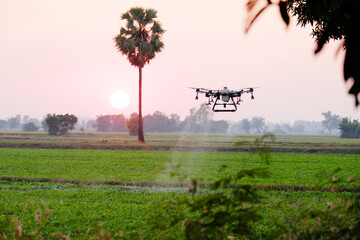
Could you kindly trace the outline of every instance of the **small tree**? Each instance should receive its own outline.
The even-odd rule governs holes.
[[[134,114],[131,114],[130,118],[126,121],[126,125],[128,129],[130,136],[136,136],[138,132],[138,129],[139,117],[137,113],[132,113]]]
[[[216,121],[212,120],[210,121],[209,132],[212,133],[220,133],[224,134],[228,133],[229,123],[227,121],[223,120]]]
[[[20,128],[21,124],[21,115],[17,114],[19,115],[16,115],[16,117],[12,117],[8,119],[8,126],[10,130],[11,130],[15,129]]]
[[[62,115],[48,114],[46,119],[45,120],[47,126],[49,135],[62,135],[66,134],[69,130],[73,130],[74,129],[78,119],[75,115],[69,114]]]
[[[199,109],[194,108],[190,109],[190,115],[185,117],[184,124],[185,125],[183,130],[186,132],[190,132],[195,133],[205,132],[209,129],[210,121],[212,120],[213,116],[213,112],[212,112],[210,107],[206,103],[202,103],[204,104],[201,104]]]
[[[248,134],[249,132],[250,134],[250,130],[252,126],[251,127],[251,123],[250,120],[246,119],[243,119],[241,122],[241,129],[243,132]]]
[[[251,126],[256,129],[256,133],[261,133],[262,129],[263,130],[265,126],[265,119],[261,117],[253,117],[251,121]]]
[[[334,129],[338,129],[339,127],[339,119],[340,119],[338,115],[332,114],[331,111],[327,111],[329,112],[323,112],[322,115],[323,115],[325,119],[322,122],[323,127],[329,131],[329,134],[331,134],[331,130]]]
[[[341,133],[340,137],[343,138],[360,138],[360,122],[357,120],[353,120],[353,121],[349,118],[342,118],[339,123],[339,127],[341,131]]]
[[[39,130],[39,127],[37,126],[32,122],[28,122],[27,124],[26,122],[23,126],[23,131],[30,132],[34,132]]]
[[[4,130],[8,128],[8,121],[4,120],[0,120],[0,129]]]

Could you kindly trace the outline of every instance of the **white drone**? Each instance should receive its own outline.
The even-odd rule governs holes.
[[[224,89],[218,90],[211,90],[203,88],[193,88],[191,89],[196,89],[196,95],[195,100],[198,100],[198,94],[203,92],[208,99],[208,101],[207,105],[211,105],[213,102],[213,106],[212,111],[217,112],[235,112],[237,109],[237,105],[240,105],[241,99],[241,95],[245,93],[250,93],[251,95],[251,99],[255,99],[253,94],[254,90],[255,87],[248,88],[244,88],[238,91],[229,90],[227,87],[222,88]],[[228,109],[225,108],[228,106],[233,106],[232,108]],[[216,108],[216,106],[220,106],[219,105],[224,107],[222,108]],[[234,99],[236,96],[236,102]],[[215,97],[215,101],[214,103],[214,99]]]

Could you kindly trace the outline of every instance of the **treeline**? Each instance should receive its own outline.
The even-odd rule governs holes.
[[[178,132],[195,133],[228,133],[229,125],[228,121],[221,120],[217,121],[212,119],[212,111],[201,108],[197,110],[193,108],[190,112],[190,115],[186,116],[184,120],[181,120],[179,115],[173,113],[169,116],[164,113],[157,111],[152,114],[149,114],[144,117],[143,116],[144,132],[162,133],[174,133]],[[132,135],[136,135],[137,131],[138,117],[137,113],[133,113],[128,119],[123,114],[113,115],[98,115],[95,121],[91,121],[90,124],[86,123],[87,127],[91,127],[100,132],[128,132]]]
[[[45,121],[45,117],[42,121],[36,118],[32,118],[28,115],[23,116],[19,114],[16,115],[16,116],[8,118],[9,119],[0,119],[0,130],[5,131],[22,131],[20,130],[32,132],[39,131],[41,127],[42,128],[46,130],[44,131],[47,131],[46,125],[44,119]]]
[[[223,120],[213,120],[214,114],[209,106],[202,104],[199,109],[192,108],[187,116],[182,121],[179,115],[174,114],[167,115],[159,111],[147,115],[143,118],[144,128],[145,132],[152,133],[214,133],[261,134],[270,132],[276,134],[322,134],[326,133],[339,135],[344,138],[360,138],[360,124],[358,120],[352,120],[349,118],[341,118],[330,111],[321,113],[324,118],[322,122],[297,120],[293,124],[287,123],[276,123],[266,122],[263,117],[254,116],[250,119],[243,119],[235,122],[231,122]],[[99,115],[94,119],[90,119],[79,121],[75,115],[62,115],[48,114],[41,120],[33,118],[27,115],[23,116],[19,115],[4,120],[0,120],[0,130],[5,131],[46,131],[53,135],[61,135],[73,130],[84,132],[87,131],[110,132],[128,132],[132,135],[137,135],[138,116],[136,112],[127,117],[123,114],[111,115]]]

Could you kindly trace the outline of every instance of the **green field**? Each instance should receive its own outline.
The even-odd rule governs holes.
[[[318,154],[272,153],[271,162],[269,166],[256,155],[251,159],[247,159],[250,153],[218,152],[192,152],[186,151],[182,152],[156,151],[102,150],[33,149],[13,149],[5,148],[0,150],[0,177],[39,179],[60,180],[69,181],[74,180],[103,182],[105,181],[133,183],[170,183],[179,182],[179,179],[169,177],[172,171],[176,171],[190,179],[195,177],[203,183],[210,183],[220,177],[229,173],[233,174],[242,168],[267,167],[271,173],[271,179],[249,179],[249,182],[259,185],[315,186],[324,183],[329,180],[334,169],[341,168],[337,175],[343,179],[357,174],[360,167],[360,155],[346,154]],[[230,167],[225,171],[221,172],[217,171],[224,165]]]
[[[270,165],[266,164],[259,155],[252,153],[253,147],[250,143],[241,149],[233,146],[236,141],[251,141],[258,136],[240,136],[155,134],[148,136],[148,145],[137,145],[134,139],[123,134],[111,134],[73,135],[57,138],[41,134],[29,134],[1,133],[0,138],[0,145],[8,148],[0,148],[0,218],[0,238],[16,238],[16,228],[20,223],[24,233],[35,238],[56,239],[55,233],[67,235],[72,239],[86,239],[97,236],[102,231],[109,231],[111,238],[140,239],[153,239],[165,237],[164,233],[154,229],[152,218],[155,209],[165,203],[176,203],[177,199],[188,195],[187,190],[191,179],[196,178],[205,187],[221,177],[235,174],[242,169],[265,168],[269,170],[270,178],[245,178],[242,182],[256,186],[263,197],[258,207],[265,217],[257,223],[256,228],[248,237],[252,239],[259,239],[272,229],[274,222],[285,221],[287,226],[292,222],[285,219],[301,219],[299,208],[308,207],[325,211],[331,203],[339,206],[356,195],[359,190],[357,181],[360,167],[360,155],[347,153],[359,148],[359,141],[327,137],[311,136],[304,137],[290,136],[278,137],[277,143],[267,143],[278,150],[271,154]],[[162,230],[177,239],[185,237],[180,223],[170,229]],[[332,153],[325,148],[335,146],[342,146],[337,149],[338,154]],[[121,150],[103,150],[107,149],[120,149],[115,147],[105,148],[107,144],[112,146],[121,142]],[[284,147],[284,143],[297,145],[289,154],[289,147]],[[316,153],[308,153],[313,146],[318,146]],[[218,171],[224,165],[228,167],[223,171]],[[200,193],[208,190],[200,188]],[[176,177],[170,177],[176,172]],[[356,180],[349,183],[349,179]],[[341,211],[345,211],[345,204]]]
[[[190,151],[206,151],[217,152],[222,151],[239,152],[252,150],[249,143],[261,135],[243,135],[195,134],[148,134],[145,136],[147,141],[147,145],[140,145],[135,142],[136,138],[125,133],[87,133],[83,134],[79,133],[60,137],[51,137],[44,133],[14,133],[0,132],[0,147],[5,148],[36,148],[59,149],[85,149],[118,150],[147,150]],[[276,142],[269,141],[268,145],[272,147],[272,152],[305,153],[328,153],[351,154],[360,154],[360,139],[342,139],[338,137],[323,135],[279,135]],[[240,146],[234,146],[234,142],[244,141],[244,144]]]

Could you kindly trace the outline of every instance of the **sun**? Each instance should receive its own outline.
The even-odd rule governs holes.
[[[113,107],[119,109],[125,108],[129,103],[130,101],[129,95],[126,92],[122,91],[117,91],[113,93],[112,93],[110,97],[110,102]]]

